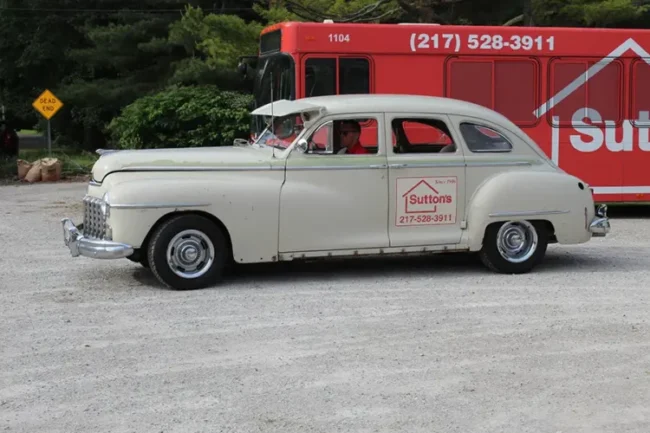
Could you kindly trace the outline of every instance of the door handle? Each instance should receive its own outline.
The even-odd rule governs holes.
[[[407,166],[407,164],[391,164],[390,163],[389,168],[397,168],[395,169],[402,168],[406,168]]]

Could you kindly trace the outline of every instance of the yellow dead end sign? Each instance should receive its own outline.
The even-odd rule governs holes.
[[[51,157],[51,128],[50,119],[65,105],[48,89],[47,89],[37,97],[31,105],[47,120],[47,126],[48,152]]]
[[[64,104],[49,90],[45,90],[44,92],[35,99],[32,105],[42,116],[49,120],[62,108]]]

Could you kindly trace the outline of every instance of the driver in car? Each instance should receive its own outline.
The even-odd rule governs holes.
[[[360,124],[353,120],[345,120],[340,123],[340,138],[341,150],[336,153],[339,154],[369,154],[368,150],[361,145],[359,141],[361,130]]]

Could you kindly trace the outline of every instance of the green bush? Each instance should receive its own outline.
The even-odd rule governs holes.
[[[204,85],[200,86],[172,86],[159,93],[138,99],[123,110],[120,116],[114,119],[108,126],[108,131],[112,138],[115,147],[123,149],[195,147],[231,145],[235,138],[245,138],[249,135],[250,125],[249,103],[253,100],[251,95],[228,91],[221,91],[215,86]]]

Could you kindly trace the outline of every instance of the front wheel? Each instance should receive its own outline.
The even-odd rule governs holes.
[[[204,217],[197,215],[181,215],[172,218],[160,225],[153,234],[147,250],[147,260],[152,271],[158,280],[167,286],[179,290],[187,290],[204,288],[216,283],[221,279],[227,256],[227,243],[221,230],[211,221]]]
[[[493,224],[487,227],[482,248],[479,255],[484,265],[493,271],[501,273],[518,274],[529,272],[544,258],[548,244],[548,231],[544,222],[516,221],[505,222]]]

